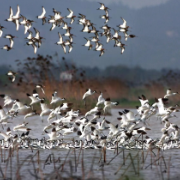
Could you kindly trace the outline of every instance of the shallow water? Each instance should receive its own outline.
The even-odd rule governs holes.
[[[144,157],[141,150],[124,150],[124,157],[121,148],[117,151],[121,152],[116,158],[112,160],[113,157],[116,156],[117,152],[116,150],[106,150],[106,164],[103,160],[103,154],[102,150],[92,150],[88,149],[81,151],[80,149],[72,150],[61,149],[41,150],[39,152],[39,157],[36,150],[32,151],[28,149],[29,150],[21,150],[13,152],[13,157],[8,159],[9,150],[1,150],[0,155],[1,162],[2,174],[0,170],[0,177],[16,179],[20,177],[23,179],[38,179],[38,177],[42,179],[55,179],[55,174],[58,179],[62,176],[70,177],[71,176],[80,176],[84,174],[85,179],[92,177],[95,179],[118,179],[124,174],[125,178],[129,177],[130,180],[133,177],[138,179],[142,177],[149,180],[153,179],[176,179],[180,173],[179,171],[180,167],[180,156],[179,149],[173,149],[160,152],[160,155],[158,157],[158,151],[154,150],[156,157],[150,154],[150,152],[144,151]],[[30,133],[30,137],[35,138],[40,138],[44,137],[48,138],[42,131],[45,125],[49,124],[48,123],[45,116],[43,123],[38,116],[29,118],[25,121],[29,123],[27,126],[33,130]],[[151,131],[147,131],[147,135],[153,138],[159,138],[162,134],[160,130],[163,126],[157,118],[152,118],[148,121],[150,130]],[[106,119],[116,124],[120,122],[117,120],[118,114],[118,109],[113,109],[112,112],[113,116],[107,116]],[[19,116],[18,118],[13,119],[9,125],[11,128],[15,125],[19,124],[23,122],[23,116]],[[172,118],[170,121],[174,123],[179,124],[179,118]],[[129,155],[126,161],[124,166],[123,164],[123,160],[129,153],[131,154],[133,161],[131,159]],[[67,140],[68,139],[76,138],[76,134],[67,136]],[[66,159],[66,162],[62,171],[62,165]],[[51,160],[46,158],[51,154]],[[164,158],[157,159],[163,155]],[[113,161],[108,165],[107,165],[110,160]],[[20,165],[22,162],[24,163],[20,168]],[[66,158],[67,153],[69,152],[67,159]],[[21,169],[18,173],[17,169]],[[54,173],[56,169],[58,173]],[[151,167],[151,161],[153,165]],[[122,166],[119,171],[120,166]],[[30,157],[35,156],[32,158]]]

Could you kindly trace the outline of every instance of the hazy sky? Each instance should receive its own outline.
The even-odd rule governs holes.
[[[88,52],[87,48],[82,46],[86,41],[84,37],[88,38],[94,36],[91,34],[80,32],[82,26],[77,24],[77,17],[74,24],[70,25],[72,28],[71,33],[75,34],[74,41],[75,42],[73,50],[70,54],[64,54],[62,47],[55,44],[58,40],[58,31],[63,35],[66,31],[57,26],[53,31],[49,31],[51,27],[51,24],[42,25],[41,20],[37,19],[36,16],[41,14],[42,10],[41,7],[44,6],[47,12],[46,16],[53,15],[52,8],[62,12],[62,16],[68,15],[67,7],[73,10],[75,15],[79,13],[83,14],[94,23],[97,29],[101,30],[100,27],[104,24],[104,20],[99,17],[104,14],[104,11],[98,11],[99,5],[99,0],[45,0],[31,1],[19,0],[13,1],[11,0],[1,1],[0,12],[0,24],[6,27],[3,35],[11,33],[10,34],[17,36],[14,43],[14,49],[8,52],[0,49],[1,57],[1,63],[13,64],[16,59],[24,60],[28,56],[35,57],[32,47],[26,45],[25,37],[29,34],[24,35],[24,26],[20,27],[19,31],[15,31],[15,25],[11,22],[4,21],[9,15],[9,6],[13,8],[14,13],[16,13],[16,7],[19,3],[21,11],[21,14],[28,18],[36,21],[33,26],[39,30],[42,36],[46,38],[37,53],[45,55],[47,54],[52,55],[58,52],[59,58],[63,56],[70,59],[78,65],[89,66],[93,67],[96,66],[103,68],[110,65],[115,65],[124,64],[132,67],[137,65],[149,69],[174,68],[179,68],[180,64],[179,58],[180,56],[180,38],[179,34],[180,30],[180,23],[179,19],[180,15],[179,6],[180,8],[180,2],[176,0],[102,0],[111,10],[109,10],[109,15],[111,18],[108,25],[118,30],[117,25],[122,24],[121,16],[122,17],[127,20],[128,25],[131,27],[129,34],[134,34],[138,36],[137,38],[129,39],[126,43],[122,36],[122,42],[127,45],[123,55],[120,54],[120,48],[114,46],[114,40],[107,44],[104,37],[100,37],[100,41],[103,43],[106,50],[105,54],[101,57],[99,57],[99,53],[92,50]],[[0,47],[9,43],[8,39],[0,37]],[[123,36],[120,32],[119,34]]]

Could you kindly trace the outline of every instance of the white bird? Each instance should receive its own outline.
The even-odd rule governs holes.
[[[0,123],[5,124],[7,123],[7,121],[10,117],[10,116],[6,114],[6,113],[0,105]]]
[[[0,37],[2,37],[3,31],[4,26],[1,26],[0,24]]]
[[[106,7],[105,6],[103,3],[98,3],[101,5],[100,8],[96,9],[99,10],[108,10],[110,8]]]
[[[47,141],[50,141],[57,140],[60,135],[61,134],[57,135],[56,130],[57,129],[53,128],[51,133],[48,134],[49,138]]]
[[[114,136],[118,134],[119,130],[118,129],[118,125],[114,126],[113,124],[106,120],[105,120],[108,125],[110,129],[109,134],[113,134],[111,135]]]
[[[39,19],[41,19],[45,18],[46,11],[44,7],[42,5],[42,14],[36,17]]]
[[[33,117],[32,116],[38,115],[38,114],[35,109],[34,111],[29,113],[24,116],[24,120],[25,119],[29,117]]]
[[[83,46],[89,47],[88,50],[90,50],[91,49],[93,45],[92,46],[91,41],[86,38],[83,39],[86,39],[87,43],[86,41],[86,44],[82,45]]]
[[[111,112],[111,108],[114,106],[116,106],[120,103],[116,102],[111,102],[110,98],[106,98],[104,102],[104,110],[103,108],[104,112],[104,114],[107,112],[111,113],[109,112]]]
[[[7,21],[12,22],[14,20],[13,17],[13,11],[10,5],[10,9],[9,18],[4,21]]]
[[[24,113],[22,114],[27,113],[27,110],[28,112],[31,108],[31,106],[26,105],[28,104],[23,104],[23,103],[18,100],[20,99],[16,99],[14,104],[18,106],[17,110],[19,114],[20,113]]]
[[[41,113],[40,114],[41,120],[43,120],[42,117],[45,115],[47,115],[51,113],[52,111],[52,109],[49,109],[47,105],[46,103],[45,105],[44,99],[41,99],[40,103],[41,109]]]
[[[17,7],[17,11],[15,15],[11,17],[14,19],[18,19],[20,16],[19,17],[20,13],[20,8],[18,4]]]
[[[26,131],[27,129],[27,127],[26,127],[28,123],[24,123],[26,122],[23,123],[13,127],[13,131]]]
[[[90,89],[87,89],[82,98],[83,101],[84,99],[84,103],[86,106],[85,100],[87,97],[92,95],[97,92],[94,90],[94,91],[89,88]]]
[[[9,105],[13,103],[15,101],[9,96],[4,94],[0,94],[0,98],[1,96],[4,100],[4,107]]]
[[[43,94],[45,94],[45,92],[43,88],[46,87],[40,84],[37,84],[36,87],[37,88],[42,90]]]
[[[172,92],[171,89],[167,89],[166,94],[165,93],[164,98],[167,98],[178,94],[178,92]]]
[[[83,30],[82,28],[81,32],[85,32],[90,33],[91,31],[88,26],[87,24],[83,24]]]
[[[55,43],[58,45],[62,45],[64,42],[61,34],[58,32],[59,37],[59,41]]]
[[[12,76],[12,82],[14,82],[16,77],[17,73],[12,71],[10,71],[6,74],[9,76]]]
[[[96,106],[97,107],[95,107],[89,111],[85,114],[85,117],[92,115],[100,111],[100,108]]]
[[[57,91],[55,91],[52,95],[52,99],[50,103],[51,104],[57,103],[61,101],[65,100],[65,98],[61,98],[57,96]]]
[[[96,106],[100,106],[99,105],[104,103],[105,99],[103,97],[103,93],[101,92],[98,98],[98,102],[97,102]]]
[[[122,21],[123,19],[123,24],[118,26],[119,27],[122,29],[125,29],[130,26],[127,26],[127,23],[125,19],[121,17]]]
[[[12,136],[11,134],[7,134],[3,132],[0,131],[0,135],[4,137],[4,141],[8,141]]]
[[[30,106],[31,105],[33,105],[38,103],[42,100],[39,98],[39,96],[36,90],[33,90],[33,94],[31,95],[27,93],[27,95],[31,100]]]
[[[67,8],[67,10],[71,13],[65,17],[67,18],[70,18],[70,20],[73,16],[73,11],[71,9]]]

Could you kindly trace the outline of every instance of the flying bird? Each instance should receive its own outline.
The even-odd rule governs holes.
[[[10,81],[14,82],[16,77],[17,73],[12,71],[9,71],[7,74],[7,75],[12,77],[12,80]]]

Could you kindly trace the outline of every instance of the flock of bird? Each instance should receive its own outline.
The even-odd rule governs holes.
[[[45,97],[45,87],[38,83],[34,88],[32,94],[26,93],[27,97],[32,101],[28,104],[25,104],[18,99],[11,97],[6,94],[0,94],[4,101],[4,105],[0,107],[0,123],[2,127],[0,135],[4,138],[0,140],[0,146],[5,149],[12,148],[50,149],[53,148],[63,148],[67,149],[72,148],[97,149],[105,147],[110,150],[118,148],[135,149],[161,148],[162,150],[173,148],[180,148],[179,135],[180,130],[177,124],[174,124],[169,121],[170,118],[176,117],[175,112],[178,112],[178,105],[168,106],[168,99],[179,94],[168,89],[163,98],[155,98],[155,102],[151,105],[144,95],[140,96],[139,99],[141,105],[137,107],[136,112],[126,109],[120,112],[118,117],[119,123],[116,125],[108,119],[108,114],[111,113],[111,109],[119,104],[118,102],[112,102],[110,98],[104,98],[101,91],[95,107],[82,115],[80,110],[73,111],[73,103],[68,103],[64,97],[59,97],[57,91],[53,92],[50,104],[48,106],[46,99],[39,96],[40,92]],[[104,31],[100,32],[93,23],[84,15],[79,13],[78,20],[78,24],[83,26],[81,32],[90,33],[94,35],[91,39],[84,37],[86,42],[83,46],[88,47],[89,51],[95,46],[95,51],[99,51],[101,56],[105,53],[105,49],[99,38],[101,36],[105,36],[107,44],[114,39],[115,42],[114,47],[121,47],[121,54],[125,51],[125,45],[121,41],[122,37],[119,32],[124,33],[125,42],[129,38],[133,38],[137,36],[128,33],[129,27],[125,19],[121,17],[123,24],[118,25],[118,30],[107,25],[109,18],[109,8],[102,3],[98,9],[106,13],[100,17],[105,20],[105,24],[100,28]],[[74,34],[71,33],[71,28],[64,19],[70,19],[69,24],[73,24],[76,18],[73,11],[67,7],[69,14],[66,16],[61,16],[61,13],[53,8],[53,13],[49,19],[45,16],[47,11],[42,6],[42,14],[36,17],[42,20],[42,24],[48,23],[52,24],[50,31],[57,27],[61,27],[67,32],[63,34],[58,33],[60,39],[54,44],[61,45],[65,54],[68,46],[69,48],[68,53],[72,52],[74,42],[73,41]],[[35,54],[41,46],[44,37],[40,36],[40,32],[33,26],[34,20],[31,20],[20,14],[20,8],[18,4],[16,15],[10,6],[10,15],[5,21],[12,22],[16,25],[16,29],[18,32],[20,24],[24,26],[24,34],[28,33],[26,44],[32,46]],[[43,129],[44,138],[40,139],[32,137],[33,131],[28,125],[28,120],[32,117],[37,121],[41,119],[43,121],[47,117],[47,124]],[[154,139],[146,135],[150,129],[148,121],[153,117],[157,117],[165,126],[161,129],[162,135],[159,139]],[[95,94],[99,94],[94,90],[88,89],[82,97],[85,107],[89,100]],[[10,34],[7,34],[3,37],[9,39],[11,45],[5,45],[2,49],[9,51],[14,47],[14,38],[18,38]],[[8,125],[13,118],[14,124],[17,117],[21,119],[24,114],[24,123],[14,126],[12,130]],[[10,71],[6,74],[12,78],[13,83],[16,77],[16,72]],[[0,37],[2,37],[4,27],[0,25]],[[68,139],[69,135],[74,137],[72,141]],[[36,108],[40,108],[42,112],[38,113]],[[33,27],[35,35],[30,29]],[[69,38],[64,40],[64,37]],[[4,126],[7,126],[6,131]],[[114,34],[111,33],[113,29]]]
[[[121,48],[121,55],[125,49],[125,44],[121,42],[122,36],[118,33],[124,33],[125,42],[128,38],[132,38],[137,37],[132,34],[128,34],[129,27],[125,19],[121,17],[123,23],[117,26],[119,28],[118,30],[112,27],[108,26],[108,22],[110,18],[109,15],[109,8],[102,3],[100,3],[100,8],[97,9],[105,12],[105,14],[100,17],[105,20],[105,25],[100,27],[103,31],[98,30],[94,23],[91,22],[91,20],[87,19],[85,15],[79,13],[78,20],[79,25],[83,26],[81,32],[90,33],[94,36],[89,38],[84,37],[87,42],[82,46],[88,47],[88,50],[91,50],[94,45],[94,50],[100,52],[99,56],[101,56],[105,53],[105,49],[104,44],[100,43],[100,36],[106,36],[106,42],[108,43],[113,40],[115,41],[114,46]],[[58,28],[63,27],[61,28],[67,32],[61,35],[58,31],[59,40],[54,44],[60,45],[66,55],[67,50],[67,46],[69,47],[68,54],[73,50],[74,41],[73,43],[73,38],[75,35],[71,33],[72,26],[68,26],[74,23],[76,17],[71,9],[67,8],[70,13],[66,16],[62,16],[60,11],[58,11],[53,8],[53,15],[49,15],[49,18],[46,17],[46,11],[44,7],[42,7],[42,12],[37,18],[42,20],[43,25],[46,23],[52,24],[50,31],[54,30],[57,26]],[[20,13],[20,7],[18,4],[16,14],[12,13],[14,12],[11,6],[9,16],[5,21],[9,22],[13,22],[16,26],[16,30],[18,31],[20,25],[24,26],[24,34],[29,34],[25,39],[27,40],[26,44],[29,46],[30,44],[33,48],[35,53],[37,52],[38,48],[40,48],[42,44],[42,39],[46,39],[40,35],[40,31],[33,26],[35,22],[36,21],[28,19]],[[14,44],[14,38],[18,38],[10,34],[3,36],[10,40],[10,45],[4,45],[2,49],[9,51],[13,48]],[[0,38],[3,34],[3,30],[5,27],[0,25]],[[35,34],[34,36],[31,30],[29,30],[33,27]],[[70,19],[69,24],[64,19]],[[65,36],[69,39],[64,39]],[[114,31],[114,34],[111,32]]]
[[[155,98],[155,101],[151,106],[148,99],[143,95],[139,97],[140,105],[135,112],[127,109],[119,112],[119,118],[118,116],[119,123],[115,125],[110,119],[107,113],[111,113],[111,109],[119,104],[118,102],[112,102],[110,98],[104,98],[101,91],[97,101],[96,106],[88,111],[84,115],[78,110],[74,111],[72,108],[73,104],[67,102],[66,98],[59,97],[57,91],[52,94],[52,98],[49,106],[46,102],[45,98],[40,98],[39,96],[40,92],[45,97],[45,87],[37,84],[32,94],[27,93],[26,95],[31,101],[29,105],[23,103],[18,99],[14,99],[6,94],[0,94],[0,96],[4,101],[4,105],[0,107],[0,122],[2,126],[2,130],[0,132],[0,136],[4,137],[0,141],[1,148],[20,148],[25,149],[29,148],[34,149],[40,149],[63,148],[67,149],[72,148],[97,149],[104,148],[111,150],[118,148],[133,149],[161,148],[163,150],[173,148],[180,148],[179,134],[180,130],[177,124],[174,124],[169,121],[170,118],[176,117],[175,112],[178,112],[178,105],[170,106],[167,103],[172,96],[177,96],[178,92],[172,92],[169,88],[163,98]],[[162,135],[159,139],[154,139],[146,135],[147,131],[151,131],[148,121],[153,117],[157,117],[160,121],[164,123],[164,127],[161,129]],[[39,121],[43,121],[47,117],[47,123],[45,127],[43,127],[43,132],[38,131],[40,137],[42,132],[44,137],[40,139],[32,137],[34,130],[28,127],[29,122],[34,120]],[[88,88],[82,98],[86,107],[89,99],[95,94],[99,94],[100,93]],[[24,122],[15,126],[11,130],[8,125],[11,121],[12,118],[15,124],[16,117],[23,119],[22,114],[24,115]],[[41,113],[37,113],[36,108],[40,105]],[[32,118],[33,116],[33,120],[29,120]]]

